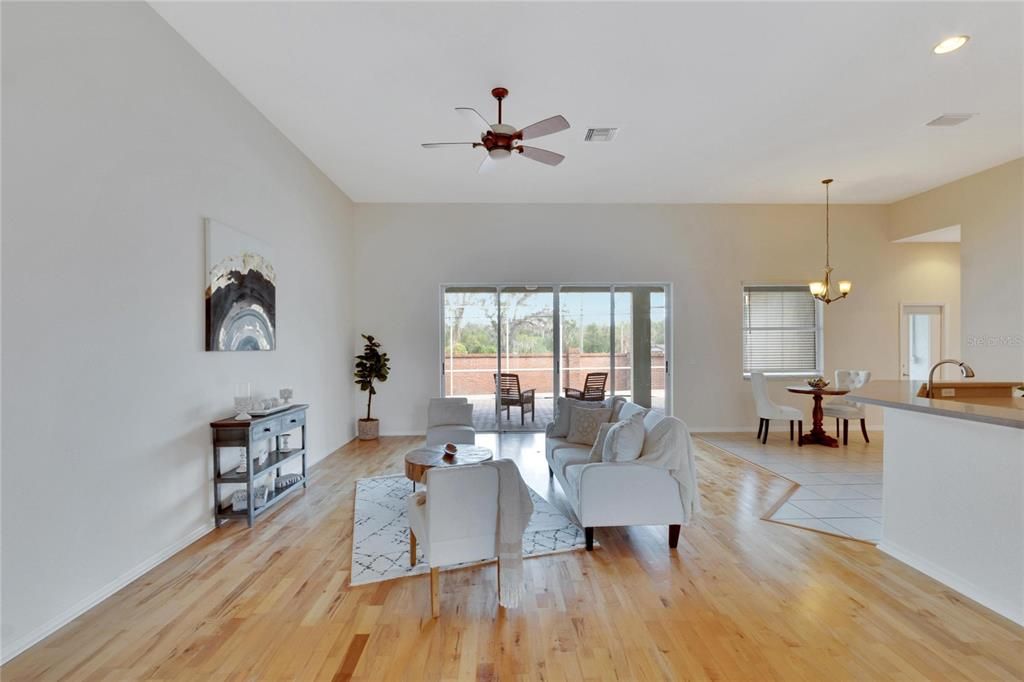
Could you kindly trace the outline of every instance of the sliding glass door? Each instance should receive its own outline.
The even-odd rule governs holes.
[[[564,394],[595,399],[616,395],[662,411],[669,409],[668,373],[669,325],[668,287],[663,285],[632,285],[520,284],[515,285],[447,286],[442,289],[444,359],[442,363],[443,395],[467,397],[474,405],[474,422],[479,431],[541,431],[553,417],[554,398]]]

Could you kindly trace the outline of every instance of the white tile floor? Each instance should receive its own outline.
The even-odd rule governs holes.
[[[849,445],[833,449],[819,446],[797,447],[785,434],[770,436],[767,444],[762,445],[752,433],[694,434],[702,439],[796,483],[800,486],[770,517],[772,521],[875,543],[881,538],[882,522],[882,433],[869,433],[872,443],[866,444],[851,432]]]

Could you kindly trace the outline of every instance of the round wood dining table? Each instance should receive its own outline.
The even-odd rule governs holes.
[[[819,389],[801,385],[786,387],[789,392],[797,394],[811,395],[813,398],[812,423],[812,429],[809,433],[800,435],[799,445],[812,444],[818,444],[830,447],[838,447],[838,440],[828,435],[823,428],[823,419],[822,396],[840,396],[848,393],[848,389],[835,389],[826,387]]]

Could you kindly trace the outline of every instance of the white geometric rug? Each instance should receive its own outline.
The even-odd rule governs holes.
[[[356,483],[352,561],[350,584],[354,586],[430,572],[418,547],[417,566],[409,566],[409,529],[406,510],[406,498],[413,493],[412,482],[400,474],[390,476],[359,479]],[[534,511],[523,537],[523,557],[531,557],[585,548],[584,531],[531,489]]]

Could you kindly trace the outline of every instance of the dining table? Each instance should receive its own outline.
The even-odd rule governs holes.
[[[815,388],[808,385],[798,385],[794,386],[787,386],[786,390],[795,394],[811,395],[813,399],[812,420],[812,430],[806,434],[800,433],[799,445],[816,444],[832,447],[838,447],[839,443],[837,439],[828,435],[823,428],[823,413],[822,400],[823,396],[840,396],[849,393],[848,389],[821,387],[823,388]]]

